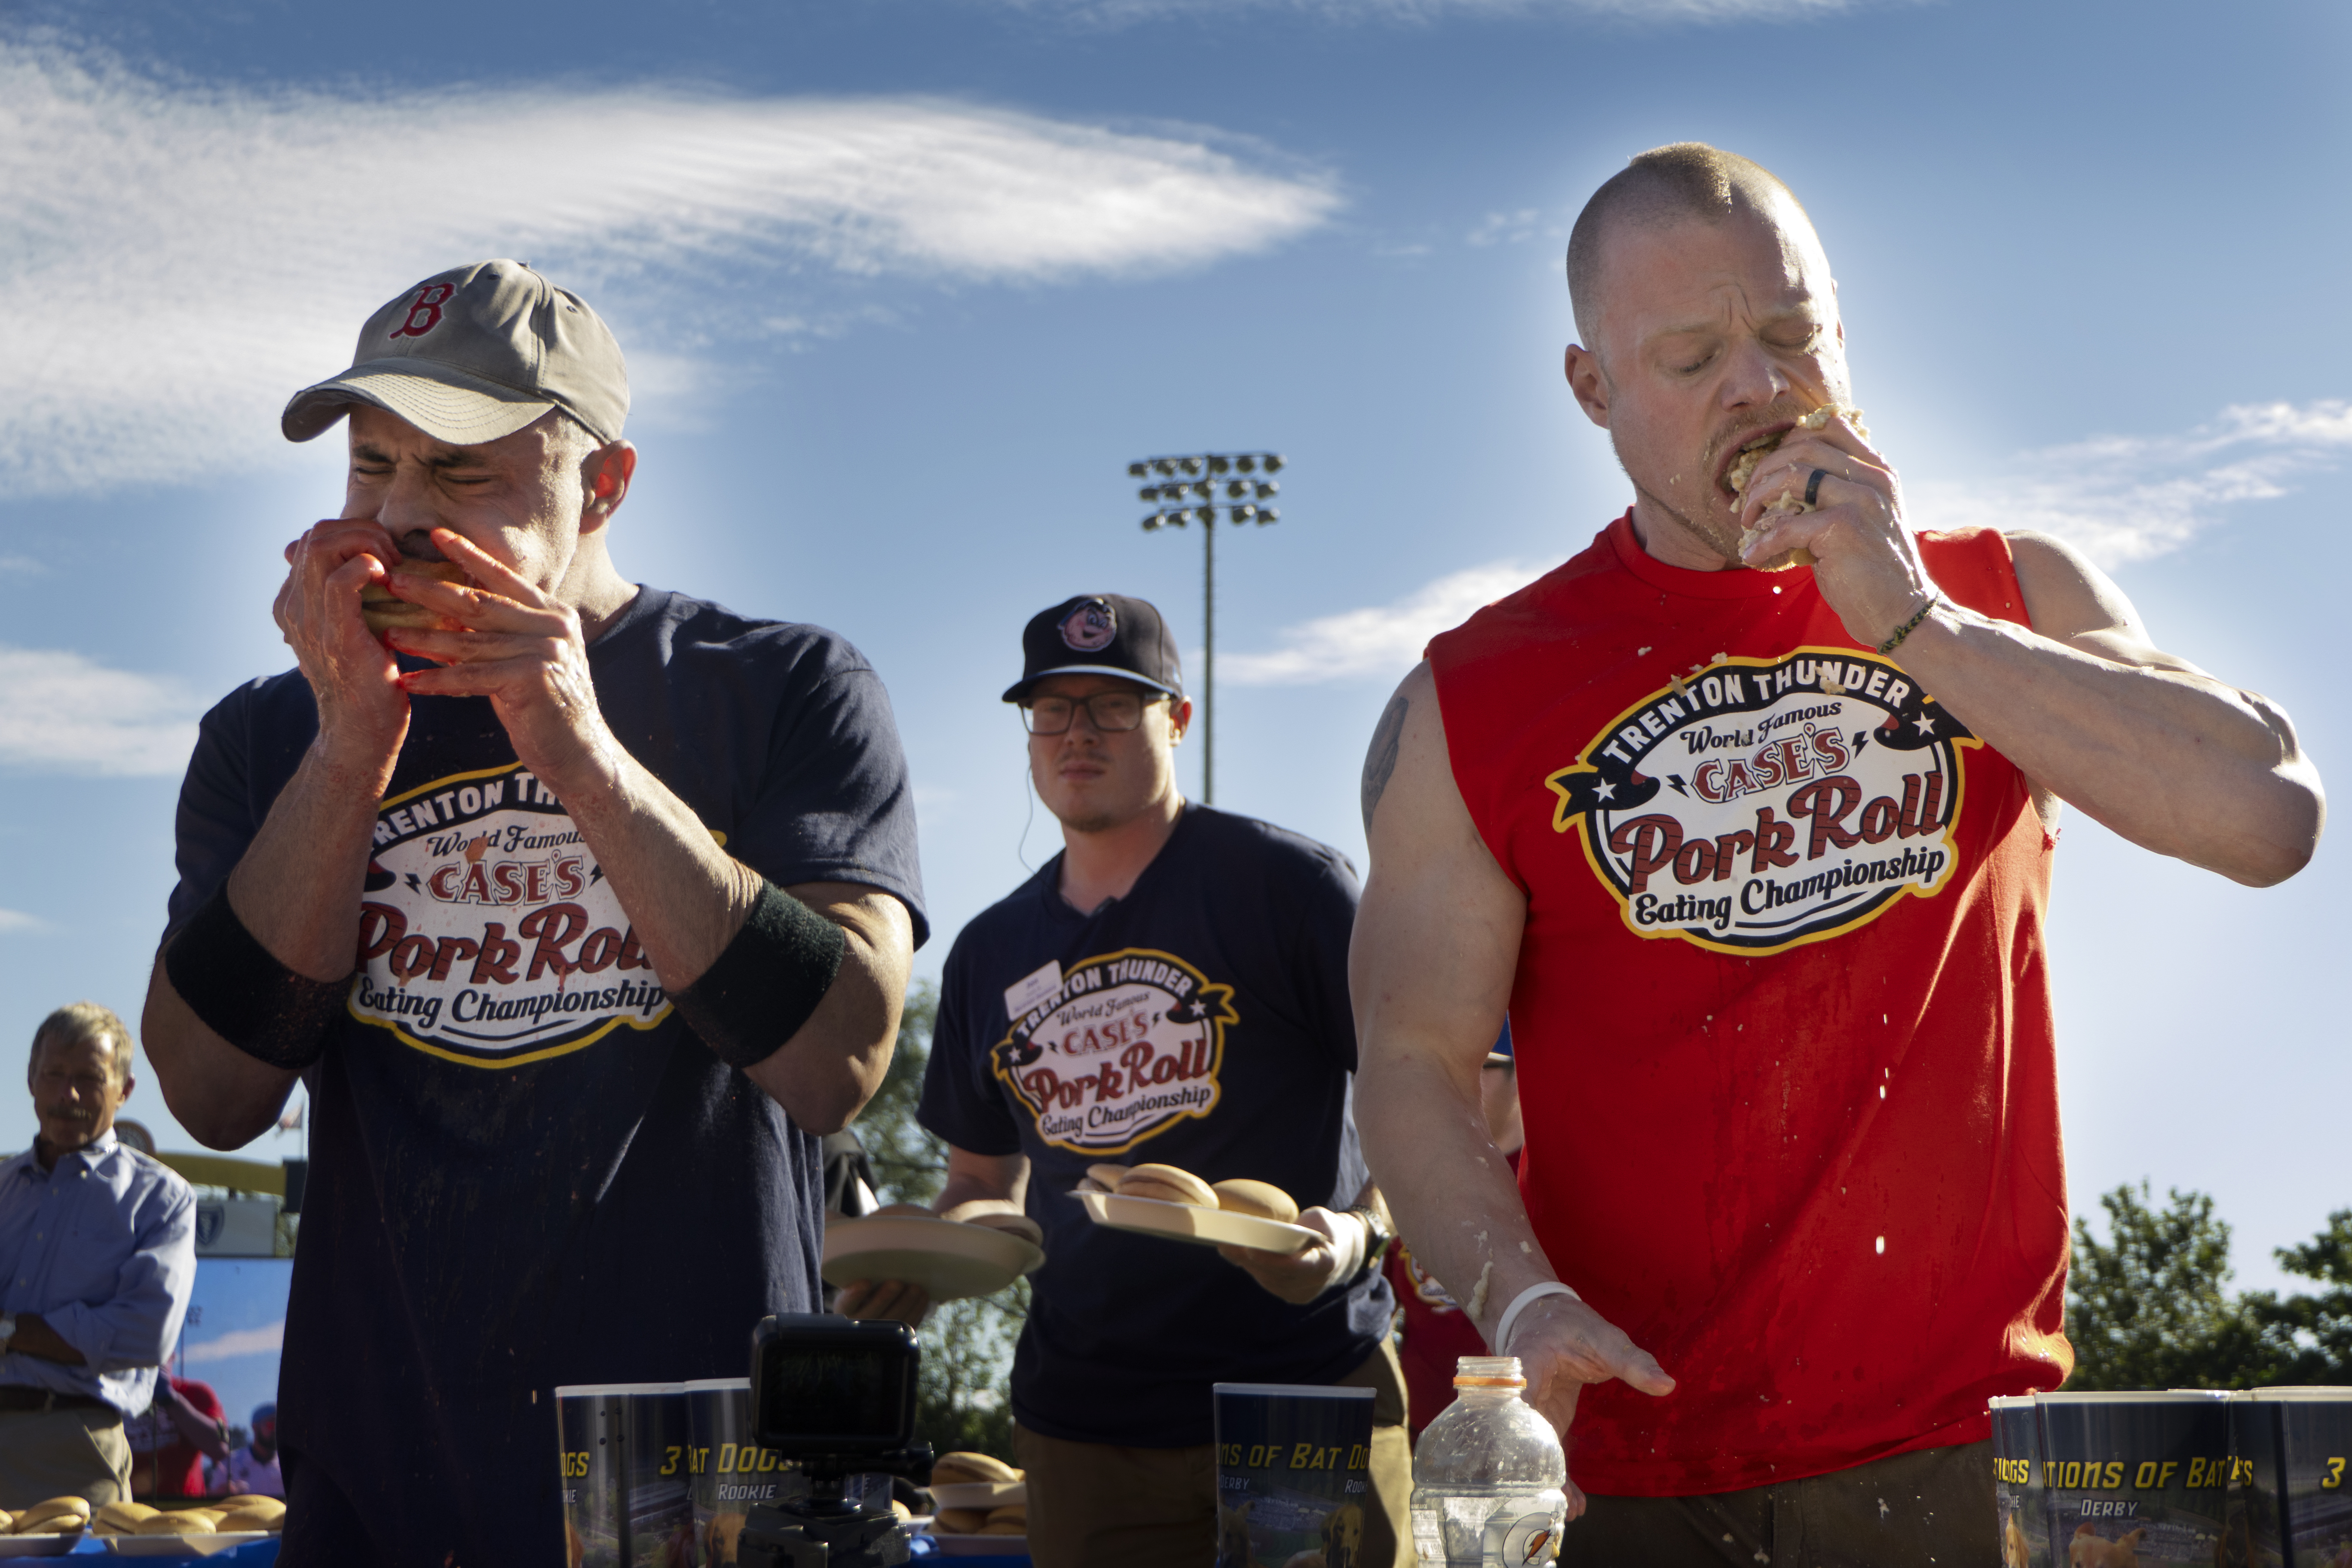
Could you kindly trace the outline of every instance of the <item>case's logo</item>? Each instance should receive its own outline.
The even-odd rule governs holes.
[[[992,1050],[992,1068],[1034,1117],[1042,1140],[1060,1147],[1091,1154],[1121,1152],[1186,1118],[1208,1116],[1218,1102],[1224,1029],[1240,1022],[1231,1004],[1233,986],[1213,983],[1181,959],[1153,950],[1131,949],[1083,960],[1066,971],[1057,988],[1012,1022],[1007,1036]]]
[[[649,1029],[669,1016],[671,1005],[615,896],[573,822],[551,789],[518,764],[438,780],[383,804],[363,893],[355,978],[348,1009],[361,1021],[388,1029],[404,1044],[451,1061],[503,1068],[581,1049],[620,1025]]]
[[[1962,800],[1962,751],[1981,743],[1899,668],[1870,655],[1809,647],[1774,659],[1725,659],[1631,706],[1588,744],[1578,762],[1549,775],[1555,831],[1580,830],[1590,861],[1618,899],[1628,927],[1643,937],[1677,937],[1719,952],[1769,952],[1833,936],[1873,919],[1907,893],[1931,897],[1946,886],[1956,864],[1952,831]]]

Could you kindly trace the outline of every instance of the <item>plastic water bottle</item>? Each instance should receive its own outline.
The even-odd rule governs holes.
[[[1455,1400],[1427,1427],[1416,1446],[1411,1515],[1420,1568],[1512,1568],[1555,1562],[1566,1517],[1566,1468],[1563,1451],[1549,1422],[1521,1397],[1526,1385],[1517,1357],[1463,1357],[1457,1363]]]

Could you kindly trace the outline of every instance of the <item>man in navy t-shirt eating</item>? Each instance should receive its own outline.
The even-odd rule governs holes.
[[[1218,1548],[1211,1384],[1216,1381],[1344,1384],[1376,1390],[1372,1491],[1360,1568],[1398,1561],[1411,1483],[1402,1380],[1388,1333],[1393,1299],[1378,1266],[1391,1230],[1360,1151],[1350,1107],[1356,1042],[1345,973],[1358,882],[1339,852],[1268,825],[1185,802],[1174,784],[1172,752],[1192,720],[1171,639],[1153,605],[1118,595],[1066,600],[1028,623],[1022,679],[1004,696],[1024,712],[1034,784],[1064,829],[1065,853],[964,929],[948,960],[919,1121],[950,1146],[941,1210],[981,1197],[1021,1201],[1046,1238],[1011,1379],[1017,1458],[1028,1473],[1028,1545],[1040,1568],[1199,1568]],[[1071,1192],[1096,1163],[1174,1165],[1209,1182],[1244,1177],[1280,1186],[1303,1206],[1299,1223],[1327,1237],[1297,1254],[1205,1249],[1095,1226]],[[838,1310],[916,1321],[927,1307],[919,1288],[888,1281],[845,1290]]]
[[[520,263],[457,268],[404,291],[365,323],[351,369],[295,395],[281,423],[303,441],[350,417],[343,512],[295,540],[275,612],[298,668],[237,689],[205,718],[178,805],[176,888],[142,1029],[166,1101],[199,1140],[235,1148],[273,1123],[299,1078],[312,1106],[311,1166],[283,1347],[281,1394],[288,1568],[389,1563],[522,1568],[564,1561],[553,1385],[680,1381],[743,1372],[751,1327],[766,1313],[816,1310],[823,1204],[818,1135],[843,1126],[880,1083],[922,921],[912,806],[889,705],[870,666],[820,628],[759,620],[620,577],[605,543],[635,468],[621,351],[589,306]]]

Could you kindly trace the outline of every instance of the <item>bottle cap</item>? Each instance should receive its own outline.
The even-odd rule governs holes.
[[[1525,1388],[1526,1383],[1519,1360],[1514,1356],[1464,1356],[1457,1359],[1457,1372],[1453,1381],[1456,1388]]]

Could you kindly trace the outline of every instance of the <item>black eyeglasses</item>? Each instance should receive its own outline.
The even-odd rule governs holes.
[[[1021,704],[1024,722],[1031,734],[1055,735],[1068,731],[1077,711],[1083,708],[1095,730],[1105,733],[1133,731],[1139,727],[1146,706],[1165,700],[1164,694],[1148,696],[1133,690],[1101,691],[1081,699],[1058,696],[1037,697]]]

